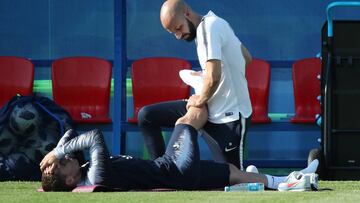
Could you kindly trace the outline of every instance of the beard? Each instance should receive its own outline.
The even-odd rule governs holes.
[[[196,29],[193,23],[187,19],[186,20],[188,25],[189,31],[189,33],[185,34],[182,38],[182,39],[187,41],[188,42],[192,42],[196,37]]]

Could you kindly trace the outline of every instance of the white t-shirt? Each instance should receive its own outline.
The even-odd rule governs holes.
[[[223,19],[218,17],[210,10],[207,15],[204,16],[196,31],[196,39],[197,51],[199,62],[203,70],[203,74],[206,74],[206,61],[213,59],[221,60],[221,78],[218,87],[212,97],[208,101],[209,116],[208,120],[213,123],[225,123],[237,120],[239,119],[239,112],[243,117],[247,118],[251,115],[252,109],[247,85],[247,81],[245,77],[245,60],[241,48],[241,43],[234,33],[229,24]]]

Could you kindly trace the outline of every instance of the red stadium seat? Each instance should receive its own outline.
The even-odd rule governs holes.
[[[183,69],[191,69],[191,64],[185,60],[177,58],[157,57],[146,58],[135,61],[132,65],[132,85],[134,109],[134,116],[128,119],[128,122],[133,123],[137,123],[137,116],[139,111],[143,106],[160,102],[183,99],[188,99],[190,92],[190,86],[186,85],[179,77],[179,71]]]
[[[18,94],[23,95],[31,95],[33,92],[34,70],[34,64],[29,60],[24,58],[11,56],[0,56],[0,109],[9,99]]]
[[[268,116],[269,91],[270,77],[270,66],[268,62],[260,59],[253,59],[250,64],[247,65],[246,70],[246,77],[248,84],[249,92],[253,110],[251,122],[254,123],[270,123],[271,119]]]
[[[321,110],[320,104],[317,98],[320,94],[320,82],[317,78],[321,71],[321,60],[318,58],[308,58],[297,61],[293,64],[292,70],[293,84],[294,91],[295,109],[295,116],[291,120],[292,123],[315,123],[315,115],[320,114]]]
[[[70,57],[55,60],[52,65],[52,84],[53,98],[55,102],[67,110],[71,115],[75,122],[82,123],[111,123],[111,119],[109,116],[109,106],[112,68],[111,63],[103,59],[92,57]]]

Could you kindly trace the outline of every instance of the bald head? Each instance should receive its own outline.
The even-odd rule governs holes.
[[[176,20],[182,20],[183,17],[184,19],[184,15],[183,15],[186,11],[187,6],[185,2],[182,0],[169,0],[165,1],[161,8],[160,15],[160,19],[162,24],[165,29],[169,29]]]
[[[177,39],[182,39],[190,42],[194,40],[196,36],[196,29],[199,24],[201,20],[201,16],[191,10],[191,8],[182,0],[168,0],[163,3],[161,8],[160,15],[160,19],[163,27],[169,32],[175,35]]]

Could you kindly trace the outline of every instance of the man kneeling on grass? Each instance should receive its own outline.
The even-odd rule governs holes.
[[[112,188],[117,188],[125,190],[138,189],[171,188],[185,190],[205,190],[222,188],[225,186],[241,183],[259,182],[264,184],[267,188],[274,189],[278,189],[279,184],[292,178],[266,175],[241,171],[233,165],[200,160],[197,139],[197,130],[201,128],[207,120],[207,112],[206,108],[202,108],[190,107],[186,115],[177,121],[166,151],[164,155],[153,161],[134,158],[127,156],[110,157],[102,134],[99,130],[95,130],[76,136],[76,132],[72,130],[67,131],[59,142],[58,146],[44,157],[40,164],[40,168],[42,171],[42,186],[44,191],[70,191],[78,186],[91,185],[103,185]],[[73,158],[70,154],[88,149],[90,154],[90,160],[88,164],[80,167],[77,159]],[[301,171],[303,173],[315,173],[318,164],[317,160]]]

